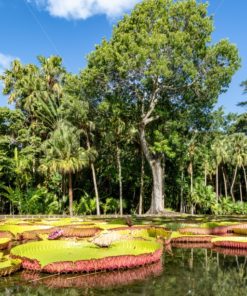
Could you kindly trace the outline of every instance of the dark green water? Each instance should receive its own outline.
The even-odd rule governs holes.
[[[209,249],[172,249],[165,252],[161,263],[137,269],[119,272],[104,273],[100,273],[93,275],[70,275],[62,276],[33,273],[22,271],[9,277],[0,278],[0,295],[26,295],[42,296],[57,295],[61,296],[94,295],[106,296],[115,295],[128,295],[187,296],[212,296],[210,295],[224,296],[228,295],[241,296],[247,295],[247,257],[243,256],[226,255],[217,253]]]

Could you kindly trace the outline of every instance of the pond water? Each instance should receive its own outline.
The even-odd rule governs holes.
[[[164,251],[163,259],[160,263],[136,269],[114,272],[104,272],[91,275],[81,274],[71,274],[66,276],[42,274],[24,271],[21,271],[9,277],[0,278],[0,296],[6,296],[13,295],[18,296],[27,295],[42,296],[57,295],[61,296],[96,295],[104,296],[119,295],[176,296],[225,296],[230,295],[239,296],[247,295],[247,252],[237,256],[234,254],[229,255],[218,253],[212,249],[184,248],[179,248],[170,248]]]

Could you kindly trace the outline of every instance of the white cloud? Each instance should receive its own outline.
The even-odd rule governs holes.
[[[105,14],[109,18],[113,18],[121,16],[124,13],[128,11],[134,7],[140,0],[26,0],[29,2],[33,2],[41,7],[46,9],[52,16],[59,17],[67,19],[72,19],[77,20],[82,19],[86,19],[94,15]]]
[[[3,73],[4,70],[10,67],[11,63],[14,59],[16,59],[15,57],[8,55],[4,54],[0,52],[0,74]]]

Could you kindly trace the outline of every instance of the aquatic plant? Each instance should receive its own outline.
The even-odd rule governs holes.
[[[192,227],[188,226],[190,227],[183,227],[177,230],[182,234],[186,234],[203,235],[208,235],[212,234],[212,230],[209,228],[197,226]]]
[[[90,237],[94,236],[99,233],[102,229],[98,227],[73,227],[69,226],[67,227],[61,228],[62,232],[62,236],[65,237],[76,237],[83,238]]]
[[[14,236],[11,232],[7,231],[0,231],[0,238],[8,238],[13,239],[14,237]]]
[[[228,237],[220,237],[212,239],[212,241],[213,245],[217,247],[234,248],[238,248],[247,249],[247,238],[243,237],[237,237],[232,236]]]
[[[61,229],[57,229],[59,230],[56,230],[53,232],[49,234],[48,239],[53,240],[59,238],[63,235],[63,230]]]
[[[9,244],[11,241],[11,239],[9,238],[0,238],[0,250],[2,250],[8,248]]]
[[[214,252],[222,254],[229,256],[242,256],[247,257],[247,249],[231,248],[218,247],[214,247],[213,250]]]
[[[0,277],[3,276],[9,275],[13,273],[21,268],[21,260],[17,259],[12,259],[7,256],[1,256],[0,261]]]
[[[247,229],[235,228],[232,229],[233,233],[243,235],[247,235]]]
[[[10,224],[3,224],[5,225],[0,225],[0,231],[7,231],[11,233],[13,233],[11,234],[17,238],[15,239],[20,239],[19,235],[27,231],[39,230],[44,229],[49,229],[53,227],[46,225],[29,225],[24,224],[20,225]]]
[[[108,230],[118,232],[124,235],[129,235],[133,237],[144,237],[142,238],[153,237],[163,239],[164,241],[169,240],[172,232],[164,227],[160,226],[142,225],[133,225],[135,226],[127,227],[122,227],[110,229]]]
[[[171,240],[172,244],[175,243],[206,243],[210,242],[211,244],[211,240],[214,238],[212,236],[204,235],[179,235],[181,236],[172,237]]]
[[[180,242],[182,243],[178,242],[174,242],[173,244],[172,242],[172,246],[173,248],[190,249],[211,249],[213,245],[211,244],[213,243],[207,242],[185,242],[187,243]]]
[[[78,272],[90,272],[98,270],[111,270],[123,268],[131,268],[156,262],[160,260],[162,253],[162,245],[155,240],[134,240],[118,241],[113,243],[110,248],[100,248],[89,242],[83,241],[78,242],[72,241],[53,240],[49,241],[32,242],[14,247],[11,251],[11,256],[14,258],[19,258],[23,260],[22,265],[26,269],[43,271],[51,273]]]
[[[179,229],[180,234],[181,233],[194,234],[214,235],[223,235],[233,231],[235,228],[247,229],[247,223],[243,223],[239,224],[235,222],[218,222],[220,223],[213,222],[209,222],[211,223],[206,223],[193,227],[183,227]]]

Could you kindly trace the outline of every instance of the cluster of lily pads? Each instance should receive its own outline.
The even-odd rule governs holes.
[[[0,253],[0,276],[8,275],[22,268],[33,271],[52,273],[87,272],[106,271],[126,269],[155,264],[161,262],[163,248],[178,247],[176,248],[189,247],[212,248],[217,251],[226,254],[247,254],[247,223],[227,222],[213,222],[201,224],[182,224],[175,226],[169,223],[157,226],[153,224],[141,225],[123,222],[115,224],[97,220],[88,221],[78,218],[64,218],[62,219],[39,219],[33,220],[7,219],[0,221],[0,250],[4,253]]]
[[[154,263],[160,261],[163,245],[152,232],[151,228],[134,226],[130,227],[125,224],[109,224],[103,221],[84,221],[81,219],[69,219],[40,220],[30,221],[10,219],[3,221],[0,225],[0,249],[9,249],[8,264],[4,260],[0,265],[0,274],[5,275],[10,273],[21,267],[25,269],[53,273],[84,272],[93,272],[101,270],[110,270],[132,268]],[[9,266],[16,266],[10,270],[6,271]],[[167,233],[164,229],[164,238]]]

